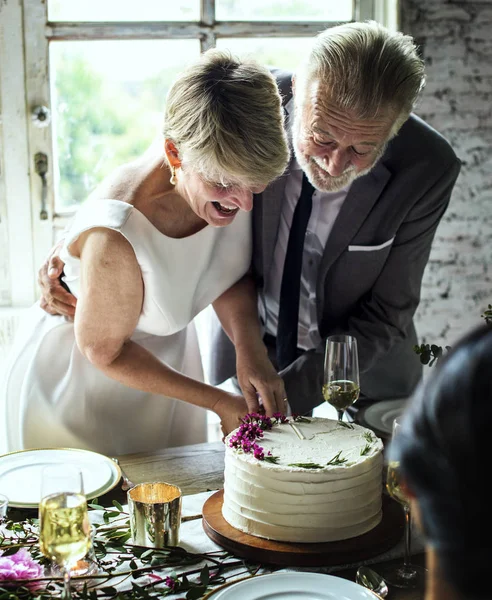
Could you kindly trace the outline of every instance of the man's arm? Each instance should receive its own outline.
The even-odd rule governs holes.
[[[259,408],[258,396],[261,398],[267,415],[271,416],[275,412],[285,412],[284,400],[286,396],[284,385],[282,380],[277,374],[268,357],[267,350],[262,340],[261,329],[257,309],[257,297],[253,277],[246,275],[220,296],[213,304],[214,309],[224,330],[235,346],[236,356],[236,369],[239,384],[246,400],[249,412],[257,412]]]
[[[53,247],[45,261],[41,266],[38,272],[38,284],[41,290],[40,306],[48,313],[54,315],[63,315],[72,319],[74,318],[77,299],[62,286],[60,279],[63,272],[64,264],[59,255],[64,242],[62,239]]]
[[[59,278],[63,275],[64,263],[59,256],[66,237],[70,231],[74,218],[72,218],[63,231],[62,238],[50,251],[45,261],[38,270],[38,283],[41,292],[40,307],[50,314],[55,315],[63,315],[72,319],[74,318],[77,300],[63,285]],[[127,195],[131,194],[131,186],[126,183],[131,182],[134,171],[126,165],[117,168],[110,174],[89,194],[88,199],[107,198],[119,199],[123,201],[127,201]]]
[[[410,326],[419,301],[422,278],[429,256],[433,239],[438,225],[448,205],[451,193],[459,172],[460,164],[457,160],[415,204],[398,230],[389,255],[382,271],[369,292],[363,297],[354,310],[343,322],[334,324],[326,331],[321,332],[323,337],[338,333],[345,333],[356,336],[358,343],[360,373],[366,372],[389,351],[396,342],[404,339]],[[293,363],[281,372],[293,412],[304,413],[322,402],[321,389],[323,381],[324,342],[315,349],[304,353]]]

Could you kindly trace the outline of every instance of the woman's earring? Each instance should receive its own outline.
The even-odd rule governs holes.
[[[176,185],[177,181],[176,176],[176,170],[175,166],[171,166],[171,175],[170,182],[172,185]]]

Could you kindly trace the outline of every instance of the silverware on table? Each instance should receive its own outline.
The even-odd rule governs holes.
[[[182,523],[196,520],[200,519],[204,516],[201,514],[197,514],[195,515],[183,516],[181,517],[181,521]]]
[[[356,575],[356,583],[365,587],[374,592],[379,598],[385,598],[388,594],[388,587],[383,577],[372,569],[366,566],[362,566],[358,568]]]
[[[119,460],[115,457],[111,457],[111,460],[115,462],[119,467],[120,468],[121,476],[123,480],[121,487],[123,491],[126,491],[135,486],[135,485],[126,474],[120,464]]]

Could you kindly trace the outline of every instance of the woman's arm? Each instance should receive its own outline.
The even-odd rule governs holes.
[[[248,411],[244,399],[195,380],[180,373],[161,362],[150,352],[130,339],[138,321],[142,307],[144,290],[139,266],[132,247],[120,233],[107,229],[93,229],[81,236],[71,250],[81,258],[81,287],[74,323],[76,340],[79,348],[86,358],[105,374],[129,387],[182,400],[216,412],[222,420],[223,430],[227,433],[239,425],[239,419]]]
[[[260,397],[267,415],[271,415],[276,412],[285,413],[286,405],[284,401],[286,397],[283,381],[278,375],[268,357],[267,350],[262,340],[260,324],[258,316],[256,291],[253,279],[250,275],[246,275],[227,290],[212,304],[225,331],[235,346],[237,361],[236,366],[238,381],[247,403],[250,412],[256,412],[259,408],[258,396]]]

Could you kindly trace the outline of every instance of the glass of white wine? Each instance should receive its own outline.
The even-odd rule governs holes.
[[[426,570],[422,567],[411,563],[411,521],[410,500],[406,492],[405,486],[401,476],[399,461],[390,460],[387,466],[386,483],[387,490],[391,497],[397,501],[403,506],[405,518],[404,525],[404,553],[403,564],[393,566],[386,569],[383,575],[385,579],[389,584],[402,588],[410,588],[421,587],[422,589],[425,584],[425,574]],[[397,435],[401,426],[401,416],[394,419],[392,427],[392,438]]]
[[[41,552],[59,566],[63,574],[64,582],[64,600],[71,599],[70,579],[71,570],[76,563],[87,554],[91,544],[91,529],[88,515],[86,498],[83,491],[82,473],[78,468],[68,465],[62,466],[58,465],[45,467],[42,472],[41,493],[41,501],[39,507],[40,529],[39,539]]]
[[[324,381],[322,389],[324,400],[337,410],[338,420],[342,421],[345,410],[358,399],[360,391],[358,358],[357,341],[355,337],[348,335],[334,335],[327,338],[326,345],[324,367]]]

